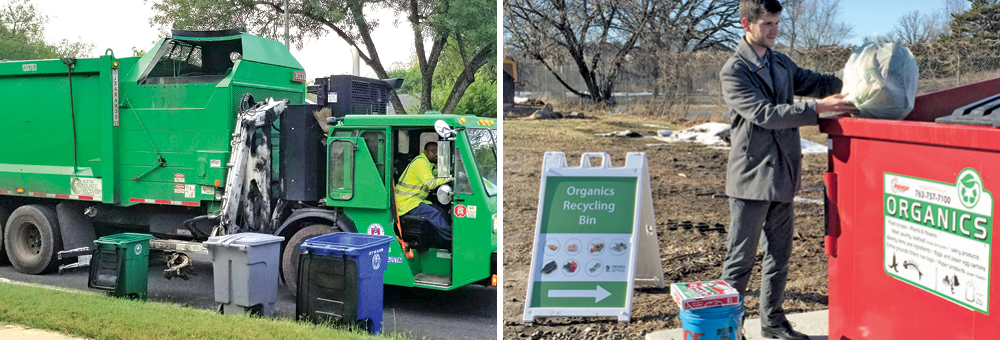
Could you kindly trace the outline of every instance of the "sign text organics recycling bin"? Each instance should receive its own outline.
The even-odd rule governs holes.
[[[663,287],[663,277],[653,212],[645,154],[629,153],[624,167],[611,167],[609,155],[605,153],[583,154],[580,167],[567,167],[563,153],[548,152],[545,156],[532,262],[524,319],[530,323],[536,316],[616,316],[621,321],[629,321],[633,285],[638,281]],[[602,157],[601,166],[589,166],[589,157]]]

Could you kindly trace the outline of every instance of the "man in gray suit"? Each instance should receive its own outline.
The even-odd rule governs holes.
[[[817,125],[818,113],[853,111],[855,106],[839,95],[843,82],[833,75],[820,74],[799,67],[788,57],[773,50],[782,6],[777,0],[741,0],[739,7],[741,22],[745,35],[735,52],[720,72],[723,94],[732,120],[731,133],[732,146],[728,162],[726,193],[730,198],[731,224],[722,279],[745,295],[759,243],[764,252],[760,298],[760,311],[762,319],[762,334],[765,338],[810,339],[806,335],[793,330],[786,318],[782,306],[793,237],[793,199],[800,186],[801,168],[801,147],[798,126]],[[815,101],[793,101],[796,95],[823,99]]]

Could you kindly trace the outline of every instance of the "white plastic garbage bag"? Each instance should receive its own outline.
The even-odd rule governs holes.
[[[855,50],[850,57],[844,69],[843,86],[842,93],[850,94],[844,99],[851,101],[860,111],[855,117],[901,120],[913,110],[919,72],[915,58],[906,47],[893,43],[867,43]]]

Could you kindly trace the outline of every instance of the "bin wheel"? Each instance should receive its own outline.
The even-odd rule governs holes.
[[[374,321],[373,319],[369,318],[365,318],[363,319],[357,320],[357,324],[360,329],[363,330],[368,333],[374,333],[375,328]]]
[[[58,265],[57,254],[62,248],[62,241],[56,213],[52,208],[42,205],[26,205],[15,209],[10,216],[4,231],[4,239],[6,251],[10,261],[18,272],[35,275],[55,270]]]
[[[338,229],[327,225],[321,225],[317,224],[308,226],[296,232],[288,241],[285,247],[282,258],[282,274],[286,287],[290,290],[293,295],[297,295],[297,284],[296,284],[298,268],[299,256],[302,252],[301,245],[307,239],[315,236],[322,235],[338,231]]]
[[[4,206],[0,206],[0,265],[4,265],[9,264],[9,260],[4,247],[4,229],[7,222],[10,216],[10,212],[8,208]]]
[[[244,308],[246,314],[252,317],[263,317],[263,304],[256,304],[252,306]]]

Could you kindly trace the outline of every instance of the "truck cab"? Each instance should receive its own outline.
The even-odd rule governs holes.
[[[316,97],[315,103],[289,106],[280,114],[277,164],[278,200],[275,204],[274,234],[287,239],[282,249],[282,277],[287,287],[295,293],[298,263],[302,243],[311,237],[338,231],[393,236],[389,253],[370,266],[386,265],[385,284],[441,290],[451,290],[471,284],[495,285],[497,262],[497,203],[498,199],[497,140],[496,119],[464,115],[429,113],[412,115],[387,114],[389,92],[401,85],[399,80],[383,80],[344,75],[315,78],[307,90]],[[452,241],[444,242],[424,219],[398,214],[395,189],[408,165],[421,154],[428,142],[438,144],[435,176],[453,180],[429,193],[428,200],[445,212],[452,226]]]
[[[409,115],[405,116],[346,116],[339,125],[332,127],[329,142],[330,167],[327,206],[343,208],[345,215],[357,224],[359,233],[394,235],[400,242],[391,244],[385,281],[391,284],[441,289],[450,289],[490,279],[495,274],[496,255],[497,165],[495,120],[469,116],[447,115]],[[427,143],[438,143],[437,174],[438,178],[453,178],[453,182],[441,186],[429,195],[430,201],[447,211],[453,229],[452,242],[443,242],[424,220],[407,215],[397,217],[393,187],[411,161],[421,153]],[[385,187],[385,192],[372,190],[363,195],[350,194],[356,187]]]

